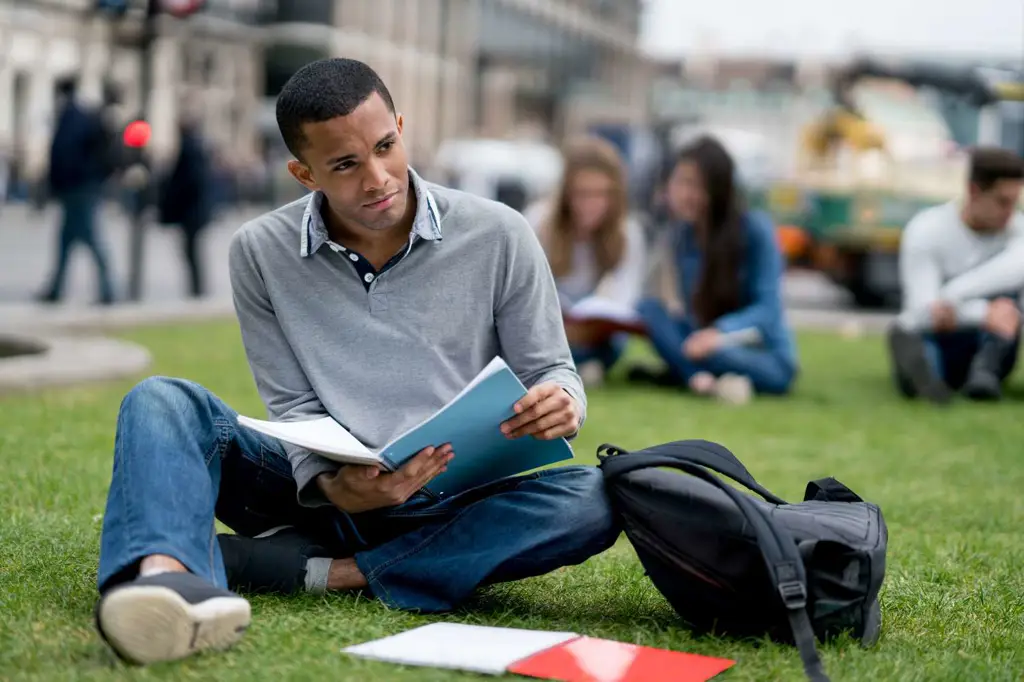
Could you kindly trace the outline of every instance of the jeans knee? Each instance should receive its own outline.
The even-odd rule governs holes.
[[[664,313],[665,308],[661,301],[655,297],[645,297],[636,306],[637,314],[642,318],[646,318],[655,315]]]
[[[552,470],[562,493],[562,501],[559,512],[559,524],[563,526],[570,535],[580,537],[589,545],[597,543],[609,548],[615,542],[621,530],[616,516],[613,511],[607,491],[603,474],[599,468],[591,466],[575,466]]]
[[[209,423],[214,417],[208,391],[199,385],[187,380],[162,376],[151,376],[139,382],[126,394],[120,406],[119,423],[123,424],[128,421],[160,419],[171,419],[197,425],[200,422]]]

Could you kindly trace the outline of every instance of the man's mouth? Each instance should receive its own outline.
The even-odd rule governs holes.
[[[363,205],[365,207],[371,210],[381,211],[390,208],[398,192],[394,193],[372,202]]]

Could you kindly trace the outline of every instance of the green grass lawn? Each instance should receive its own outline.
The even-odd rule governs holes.
[[[867,651],[845,641],[822,648],[833,680],[965,681],[1022,680],[1024,659],[1024,449],[1020,402],[991,406],[958,404],[947,410],[901,401],[891,392],[880,342],[805,335],[799,339],[805,371],[798,392],[787,401],[765,400],[733,410],[664,391],[638,389],[613,382],[592,394],[589,420],[575,447],[579,457],[590,462],[602,441],[632,449],[681,438],[703,437],[729,445],[765,485],[786,498],[799,499],[807,480],[832,474],[883,509],[890,529],[889,569],[882,594],[884,629],[878,646]],[[0,653],[0,679],[332,680],[470,680],[472,675],[425,669],[406,669],[348,659],[339,648],[429,622],[426,618],[388,611],[376,603],[353,595],[253,599],[254,623],[242,644],[231,652],[140,670],[121,665],[102,645],[91,625],[100,523],[109,479],[115,415],[130,382],[0,399]],[[799,680],[802,673],[795,650],[782,646],[690,637],[646,578],[624,538],[615,548],[583,565],[535,579],[489,589],[451,619],[474,623],[563,630],[739,660],[722,680]],[[149,347],[155,355],[154,373],[189,377],[203,383],[244,413],[262,414],[234,325],[228,323],[140,330],[125,336]]]

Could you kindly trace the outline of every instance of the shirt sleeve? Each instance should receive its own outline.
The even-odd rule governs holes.
[[[538,238],[522,215],[510,210],[502,210],[505,244],[503,263],[499,270],[495,307],[495,323],[502,353],[511,368],[528,388],[546,381],[555,382],[570,394],[578,405],[581,417],[579,427],[583,424],[587,405],[585,392],[573,362],[562,319],[561,309],[553,275]]]
[[[899,320],[902,327],[910,330],[923,331],[932,329],[931,306],[939,299],[942,286],[942,273],[935,248],[933,235],[929,234],[929,224],[924,215],[918,215],[909,222],[905,228],[901,239],[898,263],[899,278],[902,295],[901,311]]]
[[[252,252],[244,227],[233,237],[229,250],[229,271],[234,305],[247,358],[260,396],[266,406],[270,421],[299,421],[328,416],[297,359],[281,326],[266,287],[257,259]],[[306,507],[330,505],[314,481],[319,474],[338,470],[338,464],[302,448],[283,443],[298,487],[298,501]]]
[[[942,286],[939,297],[957,306],[959,312],[960,306],[971,306],[973,301],[1001,296],[1017,296],[1024,288],[1024,216],[1017,214],[1008,228],[1010,232],[1008,241],[1003,251],[986,262],[954,278]],[[981,311],[981,319],[971,322],[982,322],[985,313]],[[973,304],[980,311],[981,305]]]

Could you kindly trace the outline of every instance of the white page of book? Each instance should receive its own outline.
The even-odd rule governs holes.
[[[380,458],[368,449],[330,416],[311,420],[288,422],[273,422],[238,416],[239,424],[273,437],[317,453],[337,461],[348,463],[377,465],[381,464]]]
[[[616,301],[596,296],[592,296],[583,299],[569,309],[569,317],[580,319],[601,319],[618,322],[630,323],[640,320],[638,313],[633,309]]]
[[[576,633],[539,631],[441,622],[419,627],[396,635],[344,648],[342,652],[358,657],[404,665],[454,669],[494,675],[504,674],[508,667],[521,660],[578,637]]]

